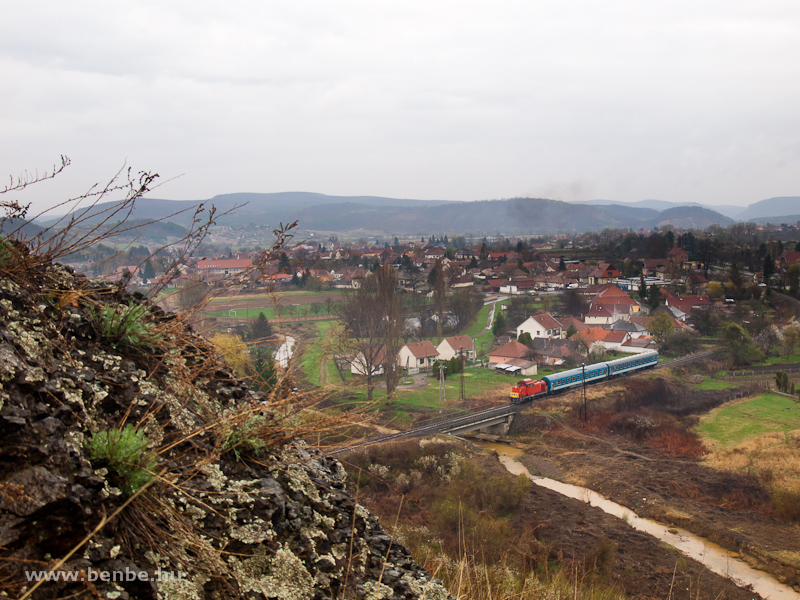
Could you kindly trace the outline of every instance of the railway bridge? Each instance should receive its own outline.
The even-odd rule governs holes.
[[[359,447],[434,435],[441,433],[456,435],[479,430],[500,435],[506,434],[515,414],[529,407],[529,403],[517,404],[511,404],[487,408],[483,407],[477,409],[473,412],[455,417],[450,416],[429,421],[413,429],[374,437],[327,453],[332,456],[337,456]],[[709,358],[715,350],[708,350],[660,364],[653,368],[658,369],[675,366]],[[592,387],[605,385],[605,382],[594,383]]]

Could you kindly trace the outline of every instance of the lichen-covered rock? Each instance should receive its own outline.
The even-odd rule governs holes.
[[[385,533],[377,519],[345,493],[345,471],[339,463],[287,435],[273,437],[282,442],[258,446],[258,456],[230,448],[234,424],[251,414],[279,431],[280,417],[262,395],[249,390],[200,338],[170,314],[121,289],[90,281],[56,264],[27,271],[22,281],[0,275],[0,566],[1,597],[18,598],[35,585],[31,573],[56,569],[63,574],[35,589],[32,598],[183,599],[273,598],[290,599],[352,598],[386,599],[449,598],[445,589],[412,560],[407,549]],[[142,468],[148,455],[154,466],[150,485],[135,496],[120,466],[90,453],[88,442],[101,431],[121,430],[125,424],[135,425],[145,441],[134,468]],[[97,306],[145,302],[155,337],[137,347],[110,343],[96,330]]]

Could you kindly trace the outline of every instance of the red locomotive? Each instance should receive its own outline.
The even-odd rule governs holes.
[[[510,396],[511,402],[515,404],[519,404],[533,398],[533,397],[546,394],[548,390],[546,383],[544,381],[540,380],[535,381],[529,378],[520,380],[519,380],[516,386],[513,386]]]

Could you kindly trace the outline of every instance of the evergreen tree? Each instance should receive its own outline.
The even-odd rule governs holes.
[[[494,320],[492,327],[492,332],[494,336],[501,335],[504,331],[506,326],[506,322],[505,318],[498,305],[496,305],[496,309],[497,313]]]
[[[763,265],[763,276],[765,283],[771,275],[775,274],[776,270],[775,260],[768,252],[764,258]]]
[[[292,277],[291,282],[291,284],[299,287],[301,283],[301,281],[297,274],[297,272],[295,272]]]
[[[271,355],[271,350],[267,348],[259,348],[258,355],[254,365],[255,369],[255,376],[251,387],[258,391],[265,392],[271,391],[276,385],[278,378],[278,373],[275,362]]]
[[[151,261],[147,260],[144,264],[142,271],[142,275],[145,279],[150,280],[155,278],[155,271]]]
[[[656,284],[652,284],[649,289],[648,296],[648,306],[653,310],[657,308],[660,304],[661,300],[661,295],[660,290]]]
[[[247,337],[249,341],[262,341],[267,340],[272,337],[273,334],[271,325],[263,312],[259,312],[258,316],[254,319],[250,320],[249,325],[249,330],[247,333]]]
[[[290,267],[290,262],[288,257],[286,253],[282,252],[279,258],[278,268],[279,272],[288,274]]]
[[[566,266],[563,255],[562,257],[561,255],[558,268],[559,271],[564,271],[566,270]]]

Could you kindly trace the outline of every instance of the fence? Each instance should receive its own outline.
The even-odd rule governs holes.
[[[779,370],[788,373],[800,373],[800,365],[796,366],[777,366],[773,368],[766,368],[757,370],[743,371],[733,371],[722,373],[720,378],[730,378],[753,377],[775,375]]]

